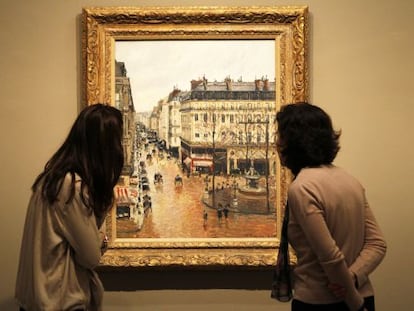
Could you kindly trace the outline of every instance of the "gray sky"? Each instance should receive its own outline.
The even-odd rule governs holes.
[[[228,76],[237,81],[241,76],[243,81],[252,81],[263,76],[267,77],[270,81],[274,81],[275,75],[275,42],[271,40],[204,40],[170,41],[117,41],[115,47],[115,59],[125,63],[127,74],[130,79],[133,99],[136,111],[139,112],[152,110],[159,100],[165,97],[176,87],[183,91],[190,90],[190,81],[205,76],[210,81],[223,81]]]

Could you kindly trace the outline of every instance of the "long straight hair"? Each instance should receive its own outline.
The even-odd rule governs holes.
[[[65,177],[68,173],[72,175],[72,181],[68,203],[72,200],[75,194],[75,174],[81,178],[81,190],[80,195],[84,204],[94,212],[96,216],[101,216],[111,208],[114,201],[114,194],[113,189],[119,178],[123,165],[122,131],[123,123],[121,111],[108,105],[100,104],[94,104],[83,109],[75,121],[65,141],[57,151],[46,164],[44,170],[36,179],[31,189],[35,191],[40,184],[43,198],[51,204],[57,201]]]

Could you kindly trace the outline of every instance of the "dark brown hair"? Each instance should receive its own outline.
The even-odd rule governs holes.
[[[278,149],[285,166],[289,168],[295,176],[303,167],[313,167],[332,163],[336,156],[340,148],[339,143],[340,131],[334,131],[331,119],[327,113],[320,108],[305,102],[291,104],[283,106],[276,116],[278,127]]]
[[[93,210],[96,216],[101,216],[112,207],[114,199],[113,189],[119,178],[123,165],[122,130],[123,123],[121,111],[108,105],[100,104],[94,104],[83,109],[75,121],[65,141],[57,151],[46,164],[44,170],[36,179],[32,187],[34,192],[41,183],[43,197],[51,204],[56,201],[66,175],[70,172],[72,179],[71,194],[68,201],[72,200],[75,194],[75,173],[81,178],[81,199],[85,205]]]

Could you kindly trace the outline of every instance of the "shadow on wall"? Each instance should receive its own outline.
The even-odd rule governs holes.
[[[14,298],[10,297],[2,301],[0,301],[0,310],[18,310],[18,306]]]
[[[197,270],[193,269],[189,270],[182,269],[150,270],[141,271],[127,268],[120,270],[104,270],[98,271],[106,291],[125,291],[148,290],[177,289],[187,290],[192,289],[235,289],[258,290],[270,290],[272,281],[273,272],[271,269],[225,270]]]

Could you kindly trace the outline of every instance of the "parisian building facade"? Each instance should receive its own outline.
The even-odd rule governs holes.
[[[123,116],[123,136],[124,166],[122,174],[125,175],[129,175],[132,173],[134,165],[134,144],[136,136],[135,123],[135,110],[131,91],[131,87],[129,78],[127,75],[127,71],[123,62],[119,62],[115,61],[115,107],[121,111]]]
[[[182,91],[175,88],[170,94],[159,100],[150,113],[135,113],[131,92],[131,88],[124,63],[116,62],[116,85],[115,95],[117,108],[123,112],[124,118],[124,135],[125,171],[133,169],[133,143],[135,139],[137,122],[162,144],[164,148],[174,156],[180,159],[188,173],[197,173],[201,172],[222,174],[245,173],[252,168],[261,174],[275,175],[277,155],[275,147],[276,121],[275,82],[264,77],[251,81],[233,80],[229,77],[221,81],[208,81],[205,76],[201,79],[191,81],[191,91]]]
[[[266,78],[257,79],[251,82],[234,81],[228,77],[222,82],[210,82],[205,78],[191,81],[191,91],[182,94],[180,107],[181,119],[181,144],[180,155],[183,162],[190,172],[201,171],[229,174],[236,172],[247,172],[251,167],[260,173],[274,175],[276,162],[275,139],[276,130],[275,125],[276,104],[275,99],[275,83],[270,81]]]

